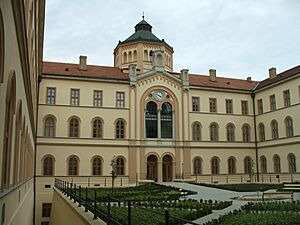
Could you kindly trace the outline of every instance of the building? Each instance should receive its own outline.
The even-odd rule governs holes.
[[[299,180],[300,148],[300,125],[299,121],[300,101],[300,65],[278,74],[275,68],[269,69],[269,77],[262,81],[252,81],[250,77],[244,80],[219,77],[214,69],[210,69],[208,75],[190,74],[186,68],[177,73],[173,71],[173,48],[163,39],[157,38],[152,32],[152,27],[144,19],[135,26],[135,32],[123,42],[119,42],[114,51],[114,67],[87,65],[87,56],[80,56],[79,64],[55,62],[44,62],[40,86],[37,143],[37,205],[41,207],[37,209],[38,224],[50,220],[40,215],[51,206],[53,177],[63,177],[85,186],[110,186],[111,159],[115,158],[117,163],[118,185],[126,185],[140,181],[150,180],[159,181],[171,181],[178,179],[217,183],[236,182],[277,182]]]
[[[1,179],[0,202],[0,223],[13,225],[20,224],[33,224],[34,218],[34,171],[35,149],[36,125],[38,82],[38,77],[42,70],[42,60],[45,6],[43,0],[27,0],[23,1],[13,0],[0,0],[0,109],[0,153],[1,171],[0,175]]]

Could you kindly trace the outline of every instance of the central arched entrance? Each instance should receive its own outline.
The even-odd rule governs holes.
[[[163,158],[163,165],[162,169],[163,175],[163,180],[164,182],[168,182],[172,181],[172,172],[173,170],[172,165],[173,161],[172,156],[168,155],[165,155]]]
[[[147,158],[147,178],[148,180],[152,180],[157,181],[158,179],[158,166],[157,168],[158,161],[157,157],[154,155],[149,155]]]

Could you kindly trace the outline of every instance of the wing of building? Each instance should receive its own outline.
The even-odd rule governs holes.
[[[177,180],[216,183],[277,182],[300,180],[299,167],[300,161],[300,125],[299,121],[300,101],[300,65],[278,74],[275,68],[269,69],[269,77],[262,81],[254,81],[249,77],[245,79],[226,78],[219,75],[215,69],[210,69],[207,74],[190,74],[186,68],[178,72],[173,72],[173,48],[164,39],[160,39],[153,34],[151,25],[143,19],[135,27],[135,32],[125,40],[119,42],[114,50],[114,67],[90,65],[86,56],[80,56],[78,64],[59,62],[43,62],[42,73],[40,77],[38,103],[36,165],[36,224],[49,224],[54,178],[59,177],[86,186],[111,186],[111,160],[116,159],[117,173],[116,185],[123,186],[138,182],[165,182]],[[28,127],[27,138],[34,144],[34,115],[31,123],[30,102],[26,97],[25,92],[18,95],[23,98],[23,114],[20,133],[19,114],[15,117],[10,111],[0,118],[8,125],[2,125],[1,134],[3,138],[5,133],[12,132],[5,143],[19,142],[12,133],[20,134],[20,139],[24,140],[23,126]],[[16,110],[12,106],[9,84],[4,83],[5,90],[1,88],[1,96],[7,96],[8,100],[1,99],[1,105],[8,110]],[[7,83],[10,78],[8,68],[4,67],[4,79]],[[6,143],[3,148],[2,159],[14,156],[7,156]],[[4,188],[13,183],[13,174],[10,183],[2,178]],[[8,116],[15,118],[12,123],[8,122]],[[12,147],[11,153],[17,151],[18,147]],[[33,106],[32,116],[36,113]]]
[[[29,225],[33,224],[35,218],[34,213],[34,191],[35,187],[34,182],[34,164],[35,148],[37,103],[38,89],[38,77],[42,70],[42,60],[45,6],[44,0],[26,0],[22,1],[14,0],[1,0],[0,3],[0,153],[1,171],[0,175],[1,179],[0,202],[0,224],[22,224]]]

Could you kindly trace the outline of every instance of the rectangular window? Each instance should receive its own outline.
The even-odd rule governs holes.
[[[242,113],[244,115],[248,115],[249,111],[248,113],[248,101],[243,100],[241,101]]]
[[[276,109],[276,104],[275,95],[272,95],[268,98],[270,98],[270,109],[271,111],[275,111]]]
[[[119,108],[124,108],[125,106],[125,93],[123,92],[117,92],[116,95],[116,107]]]
[[[50,217],[51,211],[51,209],[52,203],[42,203],[42,217]]]
[[[78,89],[71,89],[71,105],[76,106],[80,105],[79,104],[80,90]]]
[[[233,113],[233,103],[232,99],[226,99],[226,113],[231,114]]]
[[[284,105],[286,107],[291,105],[290,98],[290,91],[288,90],[284,90],[286,91],[283,91]]]
[[[56,88],[51,87],[47,87],[47,104],[55,104],[55,98],[56,92]]]
[[[258,114],[262,114],[263,112],[263,103],[262,99],[259,99],[257,102]]]
[[[217,102],[216,98],[209,98],[209,104],[210,112],[217,112]]]
[[[101,107],[102,105],[102,91],[98,90],[94,90],[93,103],[94,106],[97,107]]]
[[[194,111],[200,111],[200,104],[199,97],[192,97],[192,111],[196,112]]]

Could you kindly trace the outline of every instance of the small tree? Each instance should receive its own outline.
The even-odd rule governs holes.
[[[114,190],[114,182],[117,177],[117,171],[116,158],[114,155],[113,158],[111,160],[110,164],[111,168],[112,184],[112,194]]]

